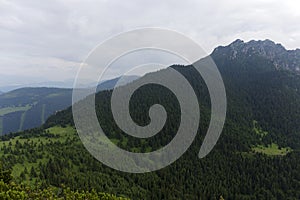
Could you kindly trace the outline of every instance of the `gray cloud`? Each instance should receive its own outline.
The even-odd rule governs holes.
[[[225,0],[191,0],[181,1],[167,0],[163,1],[159,0],[146,1],[134,0],[129,1],[113,0],[89,0],[85,1],[75,0],[64,0],[40,1],[29,0],[25,1],[19,0],[0,0],[0,80],[7,80],[3,77],[10,77],[10,82],[39,81],[42,76],[44,80],[60,81],[74,78],[81,62],[96,45],[112,35],[135,28],[152,26],[169,28],[183,33],[197,41],[209,54],[217,45],[225,45],[238,38],[246,40],[268,38],[280,43],[289,49],[300,47],[300,28],[298,24],[300,20],[300,2],[292,0],[279,1],[275,0],[247,0],[243,1]],[[1,81],[0,85],[4,85],[6,81]]]

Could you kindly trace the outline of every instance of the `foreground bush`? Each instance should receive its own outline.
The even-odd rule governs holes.
[[[91,192],[87,191],[72,191],[68,188],[58,188],[60,189],[52,188],[42,189],[34,188],[23,185],[18,185],[14,183],[6,183],[0,180],[0,200],[20,200],[35,199],[40,200],[38,199],[57,200],[125,200],[128,198],[119,197],[110,194],[104,193],[100,193],[93,190]]]

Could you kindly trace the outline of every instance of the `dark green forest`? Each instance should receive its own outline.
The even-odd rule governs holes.
[[[38,127],[45,123],[48,117],[54,114],[59,111],[63,110],[71,106],[72,102],[72,89],[68,88],[29,87],[27,88],[22,88],[18,89],[2,94],[0,92],[0,135],[4,135],[9,133],[21,131],[26,130],[33,128]],[[104,81],[97,86],[97,91],[112,89],[117,83],[120,77]],[[122,78],[122,83],[119,83],[119,85],[125,84],[134,80],[138,78],[138,76],[126,76]]]
[[[14,132],[25,130],[36,127],[41,126],[45,122],[48,117],[52,115],[56,112],[65,109],[71,105],[71,99],[72,91],[71,89],[53,88],[22,88],[0,95],[0,134],[2,135]]]
[[[227,97],[227,118],[221,137],[212,152],[203,159],[198,158],[198,153],[207,129],[210,118],[210,103],[208,91],[203,80],[192,66],[182,66],[176,65],[170,66],[186,77],[192,86],[197,96],[201,113],[201,119],[198,133],[194,142],[184,155],[170,166],[154,172],[139,174],[130,174],[114,170],[104,165],[91,156],[84,147],[77,134],[74,126],[71,107],[63,111],[58,112],[50,117],[42,127],[6,135],[1,137],[1,159],[4,171],[11,171],[12,177],[5,187],[22,187],[26,185],[39,190],[52,188],[59,191],[81,191],[85,194],[96,193],[105,193],[131,199],[212,199],[235,199],[239,200],[248,199],[300,199],[300,127],[298,121],[300,117],[300,76],[293,71],[285,69],[278,69],[270,59],[259,54],[240,54],[235,58],[230,57],[231,51],[229,47],[223,47],[216,50],[211,54],[222,75],[226,89]],[[150,84],[137,89],[131,99],[130,104],[130,113],[134,121],[141,126],[148,124],[151,120],[147,114],[150,106],[154,104],[162,104],[168,113],[168,118],[164,127],[160,133],[148,139],[139,139],[131,137],[121,131],[114,122],[110,107],[110,100],[112,92],[108,90],[100,92],[96,95],[96,106],[99,122],[107,135],[118,146],[131,152],[148,152],[158,149],[169,143],[176,133],[180,119],[180,109],[179,104],[174,94],[166,88],[158,85]],[[160,71],[148,75],[153,76]],[[12,182],[19,186],[11,186]]]

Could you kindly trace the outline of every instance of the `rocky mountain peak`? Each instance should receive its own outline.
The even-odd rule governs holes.
[[[264,40],[252,40],[248,42],[245,42],[239,39],[238,39],[233,42],[227,46],[223,46],[217,47],[212,54],[226,56],[231,60],[239,59],[241,58],[257,56],[265,58],[271,61],[274,65],[276,69],[282,69],[287,70],[294,71],[298,73],[300,72],[300,49],[292,50],[286,50],[285,47],[280,44],[276,44],[276,43],[268,39]]]

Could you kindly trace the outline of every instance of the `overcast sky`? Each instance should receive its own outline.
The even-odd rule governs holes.
[[[51,0],[25,0],[0,0],[0,86],[16,84],[51,81],[62,81],[74,79],[80,63],[95,46],[109,37],[121,32],[143,27],[161,27],[176,30],[190,37],[196,41],[209,53],[217,46],[227,44],[238,38],[247,41],[253,39],[269,39],[282,44],[288,49],[300,48],[300,1],[296,0],[189,0],[182,1],[174,0]]]

